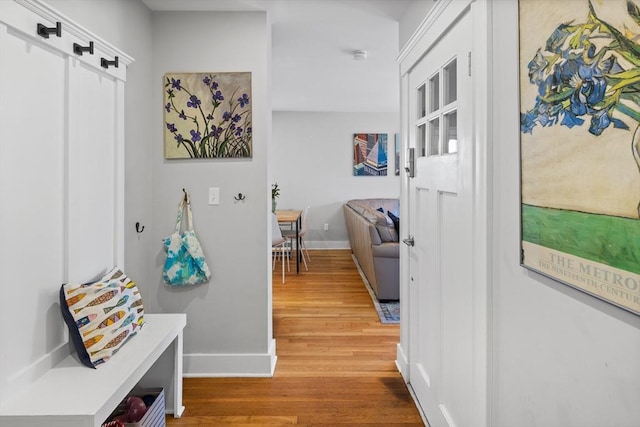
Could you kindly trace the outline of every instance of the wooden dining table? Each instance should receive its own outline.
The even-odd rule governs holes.
[[[287,223],[291,225],[292,229],[295,223],[296,239],[296,274],[299,274],[300,246],[299,233],[301,226],[302,210],[276,210],[275,212],[278,222],[283,224]]]

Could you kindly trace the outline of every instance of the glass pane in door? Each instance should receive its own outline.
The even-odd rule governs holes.
[[[439,74],[435,74],[432,78],[429,79],[429,112],[432,113],[440,108],[439,99],[440,93],[439,89],[440,81]]]
[[[426,85],[423,84],[423,85],[418,88],[417,93],[417,111],[418,119],[425,117],[426,113]]]
[[[443,92],[444,104],[446,105],[457,100],[457,62],[455,59],[444,68],[444,94]]]
[[[443,142],[443,153],[455,153],[458,151],[457,130],[457,111],[453,111],[444,115],[444,128],[445,136]]]
[[[429,156],[436,155],[440,154],[439,147],[440,146],[439,141],[440,134],[439,123],[440,123],[439,118],[435,118],[428,122],[429,130],[428,153]]]
[[[416,138],[417,152],[419,157],[423,157],[426,156],[426,124],[418,125]]]

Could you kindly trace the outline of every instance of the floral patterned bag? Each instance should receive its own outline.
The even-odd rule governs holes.
[[[174,286],[188,286],[203,283],[208,281],[211,274],[203,253],[202,248],[197,238],[194,230],[189,196],[187,192],[180,203],[174,233],[163,239],[163,242],[166,254],[166,258],[163,270],[163,280],[167,285]],[[186,209],[186,227],[185,231],[181,231],[183,214]]]

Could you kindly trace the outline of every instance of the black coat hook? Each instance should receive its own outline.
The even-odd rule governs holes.
[[[136,222],[135,227],[137,233],[141,233],[143,232],[145,227],[144,226],[140,226],[140,223],[138,222]]]
[[[90,41],[88,46],[82,46],[77,43],[73,43],[73,49],[75,54],[82,56],[84,52],[88,52],[90,54],[94,54],[94,42]]]
[[[119,63],[119,59],[118,56],[115,56],[113,60],[110,61],[105,58],[101,58],[101,66],[106,69],[107,68],[109,68],[109,66],[115,66],[115,68],[118,68]]]
[[[50,34],[54,34],[58,37],[61,37],[61,22],[56,22],[56,26],[54,27],[46,27],[45,25],[38,23],[37,26],[37,34],[44,38],[48,39]]]
[[[239,194],[233,198],[237,201],[242,201],[246,199],[246,196],[241,193],[237,193]]]

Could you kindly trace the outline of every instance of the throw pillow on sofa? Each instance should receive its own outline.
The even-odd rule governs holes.
[[[381,206],[380,208],[376,209],[375,216],[376,218],[374,223],[382,241],[383,242],[399,242],[399,236],[390,218],[385,215],[384,210]]]
[[[395,229],[398,234],[399,234],[399,217],[395,215],[390,211],[386,212],[393,223]]]
[[[84,284],[68,283],[61,286],[60,291],[60,302],[62,314],[69,331],[70,338],[82,363],[91,368],[95,368],[109,360],[144,324],[144,312],[141,296],[134,282],[122,272],[119,268],[115,267],[98,281]]]

